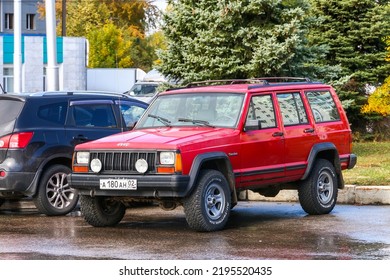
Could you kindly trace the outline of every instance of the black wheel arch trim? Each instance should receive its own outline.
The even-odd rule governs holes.
[[[341,167],[340,159],[338,151],[336,147],[333,143],[327,142],[322,142],[324,143],[319,143],[314,145],[311,150],[307,160],[307,167],[303,176],[300,180],[305,180],[309,175],[314,165],[316,160],[319,153],[326,151],[332,151],[334,154],[331,159],[332,159],[331,163],[333,164],[338,178],[338,187],[342,189],[343,187],[344,189],[344,182],[342,174]]]
[[[72,158],[67,154],[57,154],[47,158],[40,164],[38,169],[37,170],[33,180],[32,181],[29,187],[26,191],[26,193],[33,196],[37,194],[38,190],[38,185],[43,173],[47,166],[49,162],[53,161],[54,160],[62,158],[66,158],[70,160],[71,162]],[[71,166],[67,166],[70,167],[71,169]]]
[[[189,194],[193,191],[201,169],[204,164],[210,161],[221,160],[224,162],[226,170],[226,178],[228,182],[232,195],[232,204],[236,204],[238,200],[237,193],[235,189],[235,178],[232,165],[227,154],[223,152],[209,152],[211,153],[200,154],[195,157],[189,173],[190,178],[189,185]]]

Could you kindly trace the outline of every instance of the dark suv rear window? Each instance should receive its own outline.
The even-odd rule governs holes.
[[[15,120],[17,119],[24,105],[24,101],[5,99],[1,99],[0,102],[0,136],[6,135],[13,132]]]
[[[4,124],[16,119],[24,105],[24,102],[17,100],[13,100],[1,99],[0,106],[0,124]]]

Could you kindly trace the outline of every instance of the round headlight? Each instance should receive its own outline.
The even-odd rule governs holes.
[[[102,168],[102,162],[98,159],[96,158],[91,161],[90,166],[91,170],[96,173],[100,172]]]
[[[135,166],[136,170],[140,173],[144,173],[146,172],[148,168],[148,164],[146,160],[144,159],[138,159],[135,164]]]

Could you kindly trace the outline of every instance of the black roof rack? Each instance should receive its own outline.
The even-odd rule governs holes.
[[[105,96],[115,96],[128,98],[131,96],[121,93],[113,92],[97,91],[89,90],[83,91],[85,90],[82,90],[78,91],[44,91],[29,93],[25,93],[26,95],[33,96],[54,96],[58,95],[63,96],[69,95],[67,96],[80,95],[85,95],[92,94],[96,96],[98,95]]]
[[[267,85],[271,83],[278,83],[301,82],[310,82],[312,81],[308,78],[300,77],[259,77],[261,78],[239,79],[232,79],[212,80],[208,80],[190,83],[185,86],[187,88],[203,86],[210,85],[220,85],[243,84],[258,84]]]
[[[249,83],[254,84],[262,83],[263,84],[267,84],[267,81],[263,79],[256,78],[252,78],[250,79],[230,79],[212,80],[208,80],[196,82],[192,82],[186,85],[186,88],[196,87],[210,85],[224,85],[241,84],[245,84]]]
[[[286,84],[291,83],[313,83],[310,78],[304,77],[291,77],[285,76],[287,77],[264,77],[244,79],[231,79],[209,80],[194,82],[192,82],[182,87],[170,88],[165,91],[170,91],[188,88],[207,86],[214,85],[221,85],[244,84],[252,84],[247,88],[256,88],[268,85],[272,85],[284,83]]]

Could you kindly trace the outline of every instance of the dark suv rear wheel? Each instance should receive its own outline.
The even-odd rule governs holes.
[[[328,160],[322,159],[318,159],[309,176],[302,184],[298,190],[299,200],[301,205],[305,212],[313,215],[326,214],[332,211],[336,203],[338,191],[338,187],[337,178],[334,167]]]
[[[34,199],[34,203],[38,210],[42,213],[50,216],[59,215],[64,215],[70,212],[74,209],[78,202],[78,196],[77,191],[69,186],[67,176],[71,171],[69,167],[62,165],[53,165],[46,170],[42,176],[39,184],[38,191]]]

